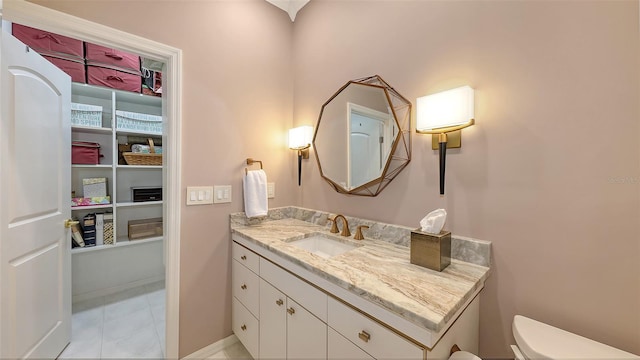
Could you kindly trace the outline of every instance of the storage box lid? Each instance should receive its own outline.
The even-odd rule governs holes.
[[[89,185],[101,183],[105,183],[106,182],[106,178],[86,178],[82,180],[84,186],[85,185]]]

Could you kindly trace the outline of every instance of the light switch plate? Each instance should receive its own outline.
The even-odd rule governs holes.
[[[187,201],[187,205],[204,205],[213,203],[213,187],[209,186],[191,186],[187,188],[187,195],[186,197]]]
[[[216,203],[230,203],[232,200],[232,189],[231,185],[215,185],[213,188],[213,202]]]
[[[267,186],[268,198],[275,198],[275,183],[267,183]]]

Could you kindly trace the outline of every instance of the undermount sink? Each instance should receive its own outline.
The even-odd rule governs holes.
[[[301,239],[289,241],[291,244],[299,248],[310,252],[326,259],[339,255],[363,245],[359,245],[344,241],[345,242],[320,234],[313,234],[309,236]]]

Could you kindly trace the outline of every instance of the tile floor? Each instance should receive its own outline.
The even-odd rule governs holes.
[[[207,358],[209,360],[253,360],[253,359],[242,343],[239,341],[229,346]]]
[[[162,359],[164,355],[165,343],[165,289],[163,281],[107,296],[73,304],[72,311],[72,341],[58,358],[61,359],[104,359],[115,358],[122,359],[145,358]]]

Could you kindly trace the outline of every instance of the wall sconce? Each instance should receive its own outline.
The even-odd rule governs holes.
[[[298,154],[298,185],[301,186],[301,163],[303,158],[308,160],[309,156],[309,149],[311,145],[313,134],[313,126],[301,126],[294,128],[290,129],[288,135],[289,144],[289,148],[293,150],[297,150]]]
[[[460,130],[475,123],[474,116],[474,91],[469,85],[418,98],[417,101],[417,117],[416,132],[420,134],[432,134],[432,144],[435,145],[436,141],[438,145],[432,147],[439,150],[440,180],[440,194],[444,196],[444,187],[446,152],[446,148],[457,148],[461,147],[461,134]]]

